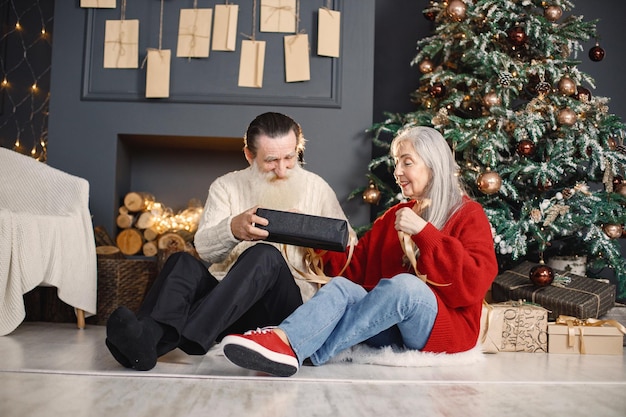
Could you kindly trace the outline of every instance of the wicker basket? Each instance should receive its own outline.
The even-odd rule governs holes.
[[[89,321],[96,324],[105,324],[111,313],[118,307],[123,305],[136,313],[148,290],[156,277],[158,271],[156,258],[126,259],[99,258],[97,263],[98,273],[98,296],[97,315]]]

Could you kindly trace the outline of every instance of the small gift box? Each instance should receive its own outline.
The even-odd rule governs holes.
[[[578,354],[617,355],[622,355],[623,351],[623,335],[626,334],[626,328],[615,320],[602,320],[592,319],[582,320],[569,316],[559,316],[555,323],[548,324],[548,353]]]
[[[538,264],[526,261],[516,267],[497,276],[492,285],[491,292],[492,299],[497,302],[523,299],[542,306],[550,311],[549,319],[553,320],[560,315],[573,316],[582,319],[597,318],[606,313],[615,304],[615,286],[595,279],[554,270],[558,280],[547,286],[537,287],[530,281],[529,271]]]
[[[483,352],[487,353],[508,352],[522,352],[545,353],[548,347],[547,325],[548,311],[543,307],[521,301],[512,301],[502,303],[492,304],[484,303],[481,321],[481,335],[480,340]]]
[[[268,219],[269,223],[267,226],[256,225],[258,227],[269,231],[269,236],[266,240],[270,242],[281,243],[316,249],[321,249],[344,252],[346,249],[349,237],[348,223],[344,220],[329,218],[298,213],[258,208],[256,212],[258,216]]]

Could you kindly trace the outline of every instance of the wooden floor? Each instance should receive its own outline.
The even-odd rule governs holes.
[[[317,367],[305,366],[292,378],[269,377],[235,367],[226,360],[217,348],[203,356],[188,356],[177,350],[161,358],[153,371],[141,372],[121,368],[104,347],[105,330],[103,326],[89,326],[83,331],[68,323],[25,322],[12,334],[0,338],[0,417],[69,416],[168,416],[272,416],[343,416],[348,417],[377,416],[478,416],[622,417],[626,416],[626,356],[532,354],[528,353],[500,353],[486,356],[477,363],[453,366],[405,367],[335,363]]]

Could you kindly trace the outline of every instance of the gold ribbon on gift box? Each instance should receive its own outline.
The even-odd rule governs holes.
[[[592,292],[580,289],[568,287],[562,284],[553,282],[550,286],[558,287],[563,288],[570,291],[578,292],[594,296],[596,299],[596,317],[600,314],[601,296]],[[532,291],[531,299],[534,304],[536,301],[536,294],[548,287],[539,287]],[[510,288],[511,291],[521,288],[528,287],[535,287],[535,284],[531,283],[526,284],[521,284]],[[517,275],[528,279],[528,276],[520,273],[516,271],[507,271]],[[567,276],[567,274],[563,274],[565,275],[560,276]]]
[[[568,326],[568,347],[573,347],[575,342],[575,328],[579,328],[579,349],[581,354],[585,354],[586,352],[584,341],[584,327],[595,327],[612,326],[616,328],[625,335],[626,333],[626,327],[617,321],[612,319],[604,320],[589,318],[585,320],[570,316],[561,315],[556,318],[555,324]]]

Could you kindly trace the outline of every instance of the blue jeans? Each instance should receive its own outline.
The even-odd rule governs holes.
[[[321,365],[343,350],[362,342],[375,347],[394,345],[418,350],[423,348],[429,337],[438,311],[436,298],[430,287],[414,275],[403,273],[388,279],[382,279],[374,289],[369,293],[359,285],[341,277],[334,278],[327,284],[312,298],[297,309],[277,327],[285,331],[300,364],[309,357],[314,365]]]

